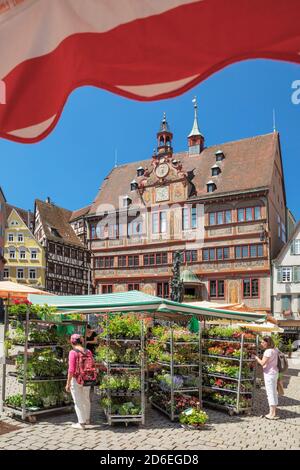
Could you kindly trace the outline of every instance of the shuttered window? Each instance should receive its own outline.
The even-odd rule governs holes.
[[[298,283],[300,282],[300,266],[294,266],[293,269],[293,282]]]

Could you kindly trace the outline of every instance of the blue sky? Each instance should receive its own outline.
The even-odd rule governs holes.
[[[207,146],[265,133],[272,132],[272,109],[276,109],[276,126],[280,133],[288,204],[296,218],[300,218],[299,186],[300,176],[300,106],[292,103],[292,82],[300,79],[300,66],[288,63],[259,60],[252,60],[233,65],[217,73],[195,88],[177,98],[155,102],[145,103],[126,99],[92,87],[79,88],[70,96],[59,123],[51,135],[38,144],[17,144],[0,139],[0,183],[9,202],[25,209],[32,209],[35,198],[45,199],[48,195],[57,204],[70,209],[77,209],[90,203],[94,198],[103,179],[114,164],[116,148],[119,164],[149,158],[156,143],[156,134],[164,110],[167,114],[167,119],[174,134],[173,146],[175,151],[185,150],[187,146],[187,136],[191,129],[193,118],[192,98],[196,94],[198,98],[200,128],[205,137]],[[252,162],[245,162],[247,167]]]

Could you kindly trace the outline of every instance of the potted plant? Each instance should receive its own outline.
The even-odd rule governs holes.
[[[179,417],[179,422],[184,426],[182,427],[186,427],[190,429],[201,429],[206,424],[208,420],[208,416],[207,413],[202,410],[195,408],[190,408],[186,410],[185,410],[181,413]]]
[[[288,358],[291,358],[292,357],[293,347],[293,341],[290,339],[289,339],[287,344],[286,345],[286,350],[288,354]]]

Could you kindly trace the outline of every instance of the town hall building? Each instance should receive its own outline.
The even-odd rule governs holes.
[[[199,130],[196,100],[194,106],[194,122],[188,138],[188,149],[178,153],[174,152],[172,144],[173,136],[165,115],[157,134],[157,147],[150,158],[118,166],[112,169],[104,181],[93,203],[82,211],[76,211],[72,225],[77,226],[92,253],[93,282],[96,294],[134,290],[169,298],[174,252],[181,251],[183,278],[186,282],[185,291],[186,298],[223,303],[243,303],[255,309],[270,310],[271,284],[271,260],[275,258],[286,241],[286,201],[279,134],[277,132],[206,147],[204,135]]]

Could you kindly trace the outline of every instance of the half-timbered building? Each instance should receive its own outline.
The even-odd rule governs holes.
[[[62,295],[87,294],[89,290],[90,274],[90,255],[83,242],[76,234],[69,222],[72,215],[72,211],[62,208],[51,202],[50,198],[47,198],[46,202],[39,200],[35,200],[34,227],[34,234],[37,239],[45,249],[46,259],[46,290],[53,293]]]

